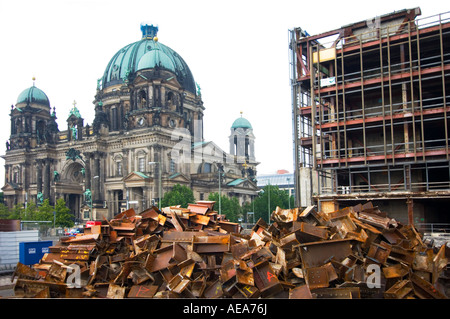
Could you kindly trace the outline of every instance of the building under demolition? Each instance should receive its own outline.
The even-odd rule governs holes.
[[[350,24],[334,30],[311,36],[300,27],[290,31],[291,74],[295,163],[295,176],[297,205],[304,207],[316,202],[323,211],[332,211],[340,207],[351,205],[353,201],[372,200],[374,204],[387,209],[398,220],[409,223],[448,223],[450,219],[446,208],[450,203],[450,183],[448,107],[450,64],[450,12],[420,19],[420,7],[399,11]]]

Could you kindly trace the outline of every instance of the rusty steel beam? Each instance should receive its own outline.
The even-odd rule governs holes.
[[[279,221],[269,224],[260,219],[249,234],[227,232],[214,220],[198,229],[188,228],[182,231],[170,220],[175,220],[172,211],[151,209],[138,216],[132,211],[117,215],[115,219],[101,224],[106,229],[132,223],[134,227],[134,235],[113,237],[114,232],[103,232],[99,227],[91,229],[99,236],[91,243],[92,234],[79,235],[80,239],[87,235],[89,240],[71,241],[63,240],[51,247],[49,254],[37,264],[30,267],[19,263],[14,274],[18,283],[14,289],[16,297],[37,298],[262,298],[435,298],[447,297],[435,287],[447,265],[444,246],[437,253],[426,247],[414,227],[394,222],[369,202],[326,214],[309,207],[302,212],[276,210],[272,216]],[[366,283],[366,270],[374,265],[380,267],[381,287],[368,289]],[[74,262],[80,268],[80,277],[76,287],[69,285]],[[149,227],[149,221],[158,224],[156,228]],[[368,214],[376,216],[369,221],[365,218]]]

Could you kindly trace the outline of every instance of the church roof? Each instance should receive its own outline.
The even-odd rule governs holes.
[[[236,179],[228,183],[227,185],[232,186],[236,186],[247,180],[248,179],[237,178],[239,179]]]
[[[231,128],[235,129],[238,128],[247,128],[252,129],[252,126],[249,121],[241,116],[240,118],[236,119],[233,123]]]
[[[40,89],[36,87],[33,84],[33,86],[22,91],[19,95],[17,101],[16,105],[17,104],[23,103],[30,104],[34,103],[50,107],[50,103],[48,98],[46,94]]]
[[[102,79],[102,84],[103,88],[113,85],[120,84],[125,80],[133,77],[137,71],[157,68],[164,69],[174,73],[178,81],[183,88],[195,94],[196,92],[196,85],[192,74],[188,66],[181,56],[169,47],[159,42],[156,36],[158,28],[152,25],[141,25],[142,35],[142,39],[133,43],[127,45],[122,48],[112,57],[107,66]]]

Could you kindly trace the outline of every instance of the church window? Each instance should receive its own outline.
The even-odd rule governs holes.
[[[144,91],[140,91],[138,95],[138,108],[141,109],[146,107],[147,106],[146,97],[146,92]]]
[[[15,183],[19,183],[19,173],[17,169],[16,168],[13,172],[13,182]]]
[[[175,163],[173,159],[171,159],[170,162],[170,172],[173,173],[176,171]]]
[[[111,113],[112,111],[112,130],[117,130],[119,125],[118,124],[119,121],[118,112],[117,108],[112,108]]]
[[[138,159],[138,163],[139,171],[141,172],[145,172],[145,158],[142,157]]]
[[[175,96],[173,92],[169,92],[167,96],[167,105],[170,111],[176,111],[176,105]]]
[[[206,173],[211,173],[211,164],[209,163],[204,163],[203,168],[203,172]]]
[[[117,176],[122,176],[122,162],[117,162]]]

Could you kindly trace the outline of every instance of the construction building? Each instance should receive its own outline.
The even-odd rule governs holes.
[[[450,223],[448,208],[450,204],[449,120],[450,64],[450,12],[420,19],[421,12],[420,7],[402,10],[344,26],[340,28],[315,35],[310,35],[299,27],[290,31],[291,74],[296,198],[298,206],[318,205],[323,211],[330,211],[367,200],[390,212],[391,216],[402,222],[412,224],[435,223]]]

